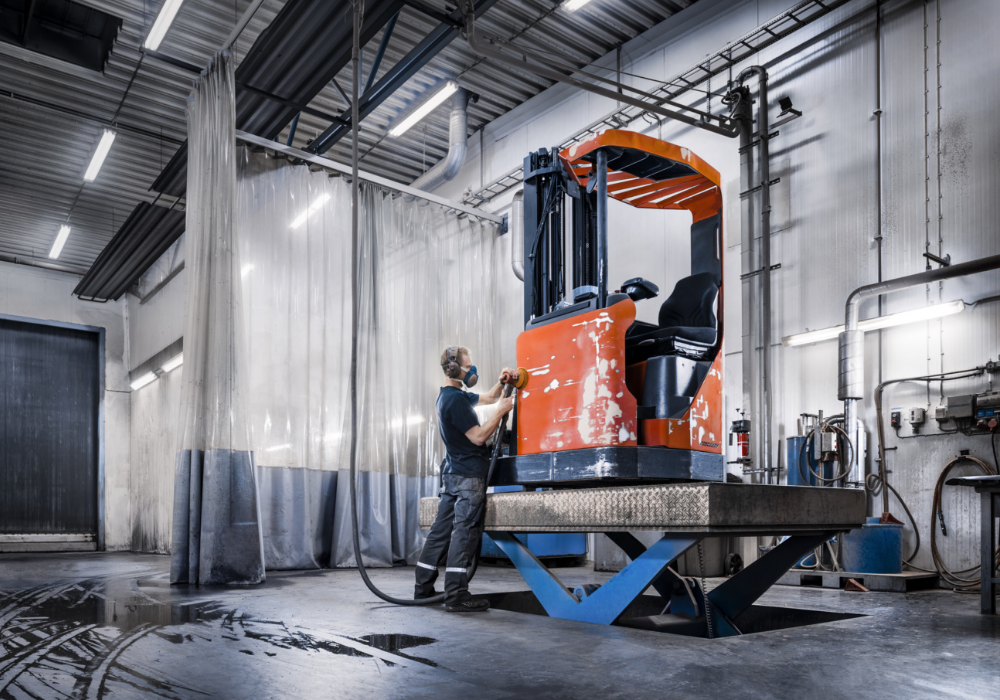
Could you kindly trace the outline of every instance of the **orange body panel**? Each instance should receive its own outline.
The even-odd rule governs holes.
[[[635,304],[630,300],[624,300],[608,308],[582,314],[525,331],[519,335],[517,343],[517,365],[527,368],[530,377],[526,386],[517,396],[517,454],[531,454],[601,446],[637,445],[636,400],[626,387],[625,356],[625,335],[635,318]]]
[[[700,451],[722,454],[723,420],[722,391],[722,354],[718,353],[706,378],[700,387],[688,411],[679,419],[649,419],[640,421],[639,444]]]

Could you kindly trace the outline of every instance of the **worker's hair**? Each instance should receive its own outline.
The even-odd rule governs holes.
[[[449,346],[441,353],[441,366],[444,373],[449,379],[459,379],[462,372],[461,362],[462,356],[469,357],[469,348],[462,346]]]

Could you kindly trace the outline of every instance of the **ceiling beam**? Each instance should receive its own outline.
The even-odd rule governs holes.
[[[366,90],[359,103],[359,113],[362,120],[368,116],[391,95],[422,68],[453,40],[458,37],[460,32],[458,25],[462,19],[460,11],[456,9],[449,16],[449,21],[442,23],[373,85],[370,90]],[[341,121],[333,123],[305,149],[311,153],[323,154],[349,133],[351,129],[351,109],[347,108],[340,116]],[[498,0],[478,0],[475,4],[475,16],[479,17],[495,4]]]

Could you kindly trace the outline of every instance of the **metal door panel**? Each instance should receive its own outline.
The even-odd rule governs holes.
[[[0,534],[57,533],[97,533],[98,429],[100,389],[100,342],[96,332],[0,319],[0,486]]]

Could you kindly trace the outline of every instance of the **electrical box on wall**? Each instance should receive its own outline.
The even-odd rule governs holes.
[[[901,426],[901,409],[893,409],[890,414],[890,424],[892,428],[897,429]]]
[[[1000,392],[992,391],[974,395],[970,394],[945,397],[943,406],[936,407],[935,418],[938,422],[953,421],[961,430],[975,432],[983,431],[992,432],[997,430],[1000,425]],[[894,422],[893,427],[899,427]]]
[[[975,416],[977,419],[994,417],[1000,414],[1000,392],[994,392],[975,396]]]
[[[963,418],[971,418],[973,414],[973,395],[946,396],[945,403],[945,407],[946,413],[944,417],[948,419]]]
[[[991,392],[974,396],[975,427],[981,430],[996,431],[1000,425],[1000,392]]]

